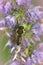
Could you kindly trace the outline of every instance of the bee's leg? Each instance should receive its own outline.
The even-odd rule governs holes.
[[[23,52],[21,52],[21,58],[23,62],[26,62],[27,55]]]
[[[23,62],[27,62],[26,61],[21,55],[21,59]]]
[[[17,51],[16,49],[15,54],[13,60],[14,61],[17,57],[17,56],[20,51],[21,47],[19,46],[17,46]]]
[[[18,54],[15,54],[13,59],[11,60],[14,61],[16,59]]]
[[[19,53],[21,49],[21,47],[19,46],[17,46],[17,50],[16,53]]]
[[[15,47],[13,47],[10,52],[11,54],[15,49]]]

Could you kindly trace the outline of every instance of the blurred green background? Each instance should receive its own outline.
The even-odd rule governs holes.
[[[8,47],[5,48],[5,50],[3,50],[6,43],[8,39],[5,34],[4,35],[1,31],[0,34],[0,65],[4,65],[5,62],[8,61],[9,57],[10,57],[10,53]]]

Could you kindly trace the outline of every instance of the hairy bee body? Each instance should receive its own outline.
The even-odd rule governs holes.
[[[20,24],[18,24],[14,26],[12,30],[11,41],[14,45],[15,44],[20,45],[22,40],[23,31],[24,27],[19,25]]]

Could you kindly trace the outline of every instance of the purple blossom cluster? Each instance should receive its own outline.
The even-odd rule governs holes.
[[[42,49],[43,45],[43,42],[38,44],[38,42],[41,42],[40,36],[42,35],[43,37],[43,22],[41,23],[43,12],[43,11],[39,11],[41,10],[39,9],[43,7],[39,6],[34,6],[31,4],[31,0],[15,0],[15,2],[17,6],[16,5],[15,9],[13,8],[11,3],[9,2],[11,1],[7,1],[3,3],[2,4],[3,1],[4,0],[0,1],[0,12],[4,17],[3,16],[0,20],[0,31],[5,31],[6,31],[6,32],[5,33],[9,38],[7,43],[5,45],[4,50],[8,45],[9,47],[9,48],[11,55],[11,62],[9,59],[9,65],[39,65],[42,61],[43,63],[43,47]],[[17,41],[18,43],[20,41],[21,43],[21,35],[19,36],[18,37],[15,43],[15,41],[13,42],[12,43],[12,39],[14,39],[17,34],[16,33],[20,34],[18,33],[22,34],[23,32],[22,38],[23,44],[19,45],[17,45]],[[23,27],[24,25],[24,29],[22,29],[21,27]],[[6,28],[9,30],[7,31],[5,30],[7,29]],[[30,28],[28,27],[31,26]],[[20,31],[20,27],[21,28],[21,29]],[[20,40],[19,38],[20,36]]]
[[[4,15],[8,13],[11,9],[11,6],[9,2],[4,3],[6,4],[1,3],[3,4],[0,4],[1,5],[0,8],[0,13],[4,14]]]
[[[39,20],[43,17],[41,16],[43,13],[43,11],[38,10],[43,7],[39,6],[35,6],[37,7],[32,6],[28,9],[27,14],[29,18],[31,22],[32,21],[34,20],[35,23],[35,19],[36,20],[40,19]]]

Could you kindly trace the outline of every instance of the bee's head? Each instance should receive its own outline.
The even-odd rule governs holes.
[[[22,26],[18,26],[17,34],[18,32],[18,34],[22,34],[23,32],[24,27]]]

